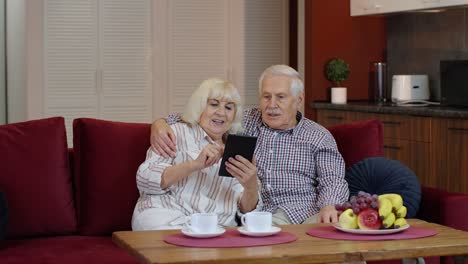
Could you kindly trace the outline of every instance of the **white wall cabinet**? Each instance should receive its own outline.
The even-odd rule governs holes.
[[[378,14],[383,14],[400,12],[421,10],[442,8],[453,7],[459,6],[468,5],[468,0],[350,0],[350,12],[351,16],[373,15]]]

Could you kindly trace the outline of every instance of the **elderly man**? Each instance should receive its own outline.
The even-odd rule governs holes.
[[[304,117],[299,108],[304,99],[304,88],[303,83],[297,71],[287,65],[273,65],[264,71],[259,80],[259,107],[244,111],[244,126],[246,134],[258,137],[255,153],[257,160],[258,176],[261,183],[261,194],[263,202],[262,210],[273,212],[273,224],[293,224],[322,222],[326,223],[339,221],[334,205],[346,201],[349,194],[347,183],[344,178],[345,167],[343,159],[338,150],[333,137],[327,130],[318,124]],[[160,119],[155,122],[152,127],[151,142],[154,149],[162,155],[173,156],[176,150],[174,135],[164,120]],[[243,166],[240,162],[235,160],[225,164],[232,169]],[[166,121],[173,122],[177,119],[173,116]]]

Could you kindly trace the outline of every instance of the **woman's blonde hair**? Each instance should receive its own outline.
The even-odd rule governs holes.
[[[242,131],[242,120],[243,112],[241,104],[241,97],[236,87],[229,81],[219,78],[210,78],[203,81],[197,89],[192,94],[188,101],[182,116],[183,121],[191,125],[198,124],[201,116],[207,105],[209,99],[225,100],[234,103],[235,107],[235,116],[228,133],[237,133]]]

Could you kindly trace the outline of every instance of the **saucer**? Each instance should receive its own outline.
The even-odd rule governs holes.
[[[411,226],[408,224],[402,228],[392,229],[384,229],[372,230],[352,229],[342,228],[344,227],[339,226],[339,224],[334,224],[333,227],[341,231],[354,234],[371,235],[380,235],[391,234],[401,232],[409,228]]]
[[[239,227],[237,229],[241,234],[249,236],[259,237],[270,236],[278,233],[282,230],[281,229],[280,227],[272,226],[270,230],[268,231],[258,231],[260,232],[254,231],[249,231],[243,226]]]
[[[190,228],[184,227],[181,231],[184,235],[196,238],[207,238],[219,236],[225,233],[225,229],[221,227],[218,226],[216,231],[215,232],[205,233],[201,233],[193,232]]]

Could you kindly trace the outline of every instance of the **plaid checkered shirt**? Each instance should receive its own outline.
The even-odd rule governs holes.
[[[257,158],[258,176],[261,182],[261,193],[264,205],[263,211],[275,212],[279,208],[285,211],[292,223],[297,224],[301,223],[311,216],[318,213],[322,207],[344,202],[348,199],[349,191],[347,183],[344,178],[345,172],[345,163],[337,148],[335,140],[328,130],[316,123],[302,116],[299,111],[296,117],[299,123],[294,128],[282,131],[272,129],[262,122],[260,109],[255,108],[244,111],[244,126],[246,134],[258,137],[255,153]]]

